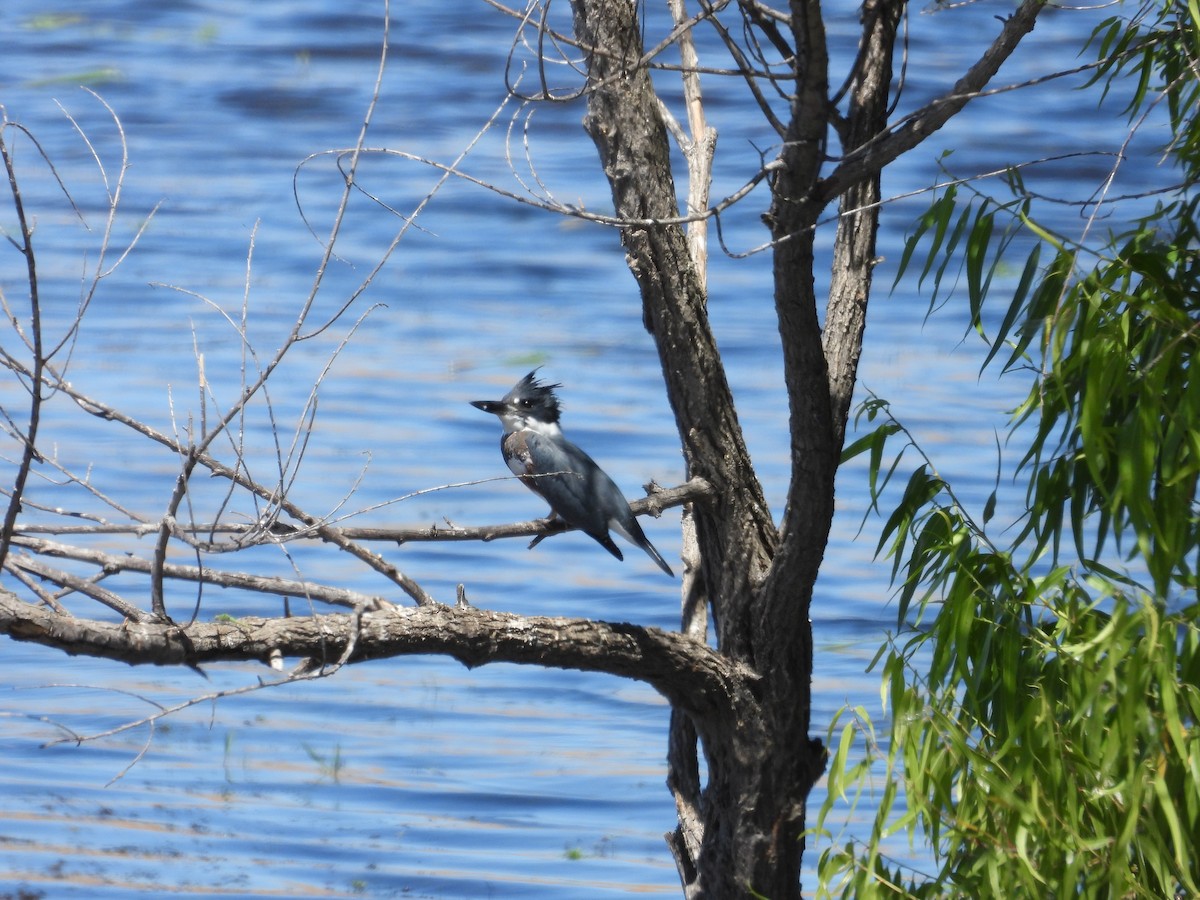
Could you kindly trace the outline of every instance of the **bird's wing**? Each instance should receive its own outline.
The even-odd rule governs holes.
[[[527,484],[544,497],[557,514],[567,522],[593,536],[607,535],[609,517],[613,509],[627,508],[627,502],[611,478],[580,448],[566,440],[552,440],[536,433],[525,435],[525,447]]]
[[[525,432],[510,448],[509,466],[521,476],[524,483],[543,497],[559,517],[592,537],[619,560],[624,556],[609,535],[609,527],[645,551],[665,573],[673,576],[672,570],[646,537],[618,486],[582,449],[564,439],[553,440],[533,432]]]

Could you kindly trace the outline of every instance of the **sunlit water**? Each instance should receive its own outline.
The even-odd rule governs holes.
[[[198,694],[256,684],[266,668],[209,666],[207,681],[188,671],[128,668],[9,641],[0,646],[0,883],[11,896],[125,897],[166,893],[233,896],[590,897],[677,893],[677,877],[661,835],[674,825],[663,760],[668,707],[647,687],[602,676],[501,665],[469,672],[441,658],[398,659],[356,666],[331,679],[201,704],[161,723],[77,746],[46,741],[96,734]],[[8,116],[34,129],[93,231],[82,235],[27,143],[17,142],[35,215],[48,330],[60,335],[80,302],[81,274],[95,264],[105,197],[94,163],[63,111],[90,137],[115,186],[120,146],[109,113],[78,84],[92,87],[122,120],[131,155],[113,246],[123,247],[160,203],[137,248],[94,297],[70,364],[74,384],[166,431],[199,424],[198,353],[217,406],[232,402],[250,361],[218,307],[237,319],[248,292],[249,333],[261,361],[272,355],[311,288],[325,235],[339,186],[329,155],[295,167],[310,154],[353,144],[375,77],[381,33],[379,6],[308,2],[154,4],[135,0],[57,14],[34,2],[7,2],[0,16],[8,38],[0,80]],[[500,394],[534,364],[562,383],[568,433],[598,457],[632,496],[646,480],[676,484],[682,471],[654,354],[614,232],[512,205],[471,186],[448,184],[344,320],[294,352],[272,388],[272,411],[286,451],[315,379],[359,315],[371,310],[322,383],[316,435],[301,463],[291,497],[313,513],[366,511],[354,524],[494,523],[542,515],[541,503],[513,481],[489,482],[377,506],[423,488],[503,475],[496,424],[466,402]],[[955,304],[924,322],[929,302],[905,284],[875,297],[862,383],[893,403],[967,501],[982,503],[996,475],[995,433],[1022,386],[977,379],[980,355]],[[395,11],[391,55],[368,145],[451,161],[498,108],[513,24],[479,3],[407,3]],[[521,542],[405,547],[388,555],[442,601],[463,581],[473,604],[521,613],[584,615],[669,628],[677,621],[677,588],[636,551],[621,565],[584,537],[565,535],[527,552]],[[879,708],[878,678],[863,669],[894,620],[884,564],[872,563],[874,524],[857,537],[866,504],[858,465],[842,479],[838,518],[813,610],[816,645],[814,732],[821,735],[842,703]],[[889,173],[885,189],[896,196],[934,184],[939,147],[956,148],[947,165],[958,175],[1083,149],[1116,150],[1125,132],[1115,112],[1091,110],[1092,97],[1057,86],[990,99]],[[776,515],[787,483],[787,440],[766,255],[737,260],[713,253],[710,305],[748,439]],[[43,435],[64,463],[150,519],[164,509],[178,461],[109,423],[86,417],[60,399],[47,408]],[[905,110],[950,84],[1008,7],[985,5],[913,19]],[[557,199],[603,211],[608,197],[575,104],[538,109],[529,124],[536,172]],[[402,220],[357,197],[313,315],[329,316],[370,272]],[[770,138],[733,91],[713,86],[709,111],[733,162],[716,173],[717,194],[743,184]],[[255,560],[259,570],[382,593],[390,588],[334,553],[295,547]],[[359,183],[393,209],[409,212],[438,180],[436,170],[389,156],[364,161]],[[1032,78],[1100,18],[1056,12],[1040,25],[1003,80]],[[1113,160],[1090,156],[1049,165],[1027,176],[1049,195],[1088,194]],[[881,229],[879,285],[890,286],[904,236],[924,197],[894,205]],[[463,167],[519,191],[502,153],[511,107]],[[725,217],[725,240],[735,253],[761,244],[762,193]],[[246,423],[247,452],[258,473],[278,466],[265,406]],[[278,602],[206,592],[199,616],[277,612]],[[851,7],[830,14],[837,58],[852,50],[857,17]],[[83,491],[36,482],[29,499],[51,505],[87,504]],[[669,514],[646,529],[668,560],[678,556],[677,518]],[[23,297],[19,258],[6,248],[0,282],[9,298]],[[197,485],[197,517],[215,509],[224,486]],[[177,586],[167,597],[175,612],[189,614],[196,596]],[[1140,190],[1157,173],[1125,169],[1124,191]],[[1057,224],[1078,231],[1083,223],[1068,209]]]

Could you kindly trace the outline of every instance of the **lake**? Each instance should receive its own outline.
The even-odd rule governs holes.
[[[256,685],[270,671],[249,665],[206,666],[206,673],[116,665],[7,640],[0,643],[0,895],[109,898],[152,896],[520,898],[678,896],[678,880],[662,835],[675,825],[664,762],[668,707],[650,688],[604,676],[496,664],[472,672],[441,658],[405,658],[354,666],[331,678],[202,703],[159,723],[83,744],[46,742],[103,732],[193,696]],[[107,268],[139,231],[136,248],[98,286],[77,337],[60,354],[76,387],[168,432],[200,428],[276,350],[310,293],[341,183],[329,150],[353,145],[375,81],[382,37],[382,5],[322,2],[96,2],[58,11],[33,0],[9,0],[0,15],[8,39],[0,79],[7,117],[32,129],[73,197],[76,215],[28,142],[16,139],[26,201],[36,219],[43,313],[52,339],[68,338],[88,271]],[[294,350],[240,428],[253,472],[288,481],[299,506],[358,525],[490,524],[542,516],[542,502],[512,480],[503,480],[496,422],[467,403],[500,395],[534,365],[563,386],[564,427],[633,497],[646,480],[677,484],[683,470],[655,356],[615,231],[519,206],[461,181],[442,186],[378,274],[372,268],[440,175],[429,166],[381,153],[364,160],[355,197],[312,315],[329,317],[368,279],[348,318]],[[966,310],[951,303],[927,319],[929,302],[910,278],[889,293],[906,232],[929,198],[916,195],[886,210],[861,386],[889,399],[967,503],[983,503],[996,475],[996,435],[1025,385],[977,375],[983,351],[965,332]],[[501,107],[514,23],[483,3],[418,1],[393,6],[389,57],[367,145],[453,161]],[[523,542],[405,546],[390,556],[444,603],[463,582],[474,605],[532,615],[580,615],[668,628],[678,625],[678,587],[635,550],[620,564],[582,535],[565,535],[526,551]],[[1099,109],[1075,79],[987,98],[887,174],[885,194],[907,196],[943,179],[938,156],[956,176],[1001,169],[1012,162],[1058,157],[1027,172],[1029,186],[1052,197],[1088,197],[1111,166],[1113,154],[1126,136],[1119,97]],[[711,311],[747,438],[774,512],[781,515],[788,471],[785,405],[766,254],[740,255],[766,241],[761,190],[723,218],[729,256],[714,250],[709,277]],[[864,668],[895,619],[885,562],[872,561],[877,522],[859,530],[867,504],[860,466],[848,466],[840,485],[838,518],[814,603],[814,734],[847,702],[879,711],[879,679]],[[576,102],[525,110],[509,103],[461,166],[472,175],[600,211],[609,197]],[[149,520],[164,511],[179,460],[57,397],[46,407],[42,438],[58,463]],[[982,3],[951,10],[912,7],[903,111],[947,88],[994,32],[1004,4]],[[744,184],[772,139],[732,84],[711,85],[708,115],[721,134],[714,197]],[[999,80],[1017,83],[1075,63],[1073,50],[1107,13],[1051,10]],[[333,550],[292,544],[254,554],[254,570],[378,593],[397,593]],[[46,469],[29,491],[29,503],[102,512],[97,498]],[[121,166],[119,133],[105,103],[119,119],[129,150],[110,258],[98,257],[108,195],[86,137],[114,186]],[[199,617],[279,613],[279,601],[205,591]],[[835,64],[853,53],[858,12],[849,3],[828,12]],[[1134,193],[1167,178],[1151,161],[1123,166],[1116,193]],[[678,514],[668,513],[645,529],[667,560],[679,558]],[[0,287],[15,306],[23,299],[21,259],[5,244]],[[199,520],[222,507],[224,485],[197,482],[192,507]],[[293,449],[315,381],[326,367],[311,442]],[[182,618],[198,603],[194,591],[174,585],[166,602]],[[1077,234],[1085,227],[1077,208],[1054,208],[1051,224]],[[20,388],[9,377],[0,388],[4,407],[22,410]],[[1131,149],[1144,151],[1162,136],[1148,127]],[[237,333],[244,302],[251,355]],[[709,36],[704,58],[727,65]],[[129,546],[114,536],[93,543],[111,550]]]

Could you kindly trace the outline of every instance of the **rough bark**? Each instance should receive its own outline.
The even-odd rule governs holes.
[[[879,221],[880,175],[879,169],[849,186],[840,197],[838,226],[835,241],[832,272],[823,333],[823,349],[828,365],[835,444],[842,446],[862,349],[867,307],[876,260],[876,235]],[[840,131],[842,146],[852,154],[886,131],[890,82],[893,74],[892,57],[904,4],[886,0],[870,0],[862,7],[863,35],[860,57],[849,92],[850,109]]]
[[[526,617],[462,605],[390,606],[374,611],[280,618],[247,617],[186,625],[83,619],[26,603],[8,591],[0,590],[0,634],[61,649],[136,664],[201,666],[207,663],[299,657],[312,661],[308,669],[404,655],[437,653],[451,656],[469,667],[500,661],[604,672],[647,682],[679,708],[702,716],[733,717],[756,681],[755,674],[686,635],[628,624],[559,617]]]
[[[585,126],[597,147],[610,183],[617,215],[634,223],[621,230],[629,264],[640,288],[646,324],[656,341],[672,407],[675,413],[689,475],[701,476],[713,487],[713,497],[695,510],[703,577],[715,615],[721,653],[751,667],[762,677],[753,701],[742,708],[735,723],[691,715],[708,764],[707,783],[700,793],[695,757],[673,748],[671,778],[681,816],[680,828],[670,840],[688,896],[739,897],[752,889],[781,900],[797,895],[803,800],[820,770],[819,750],[807,740],[807,701],[810,660],[793,658],[790,635],[761,628],[762,584],[777,553],[778,535],[750,462],[706,310],[706,300],[681,226],[646,222],[676,218],[679,205],[669,161],[669,144],[647,70],[639,64],[642,50],[635,6],[623,0],[578,0],[574,3],[576,36],[587,55],[590,91]],[[806,617],[808,587],[790,584],[775,594],[803,604],[798,618],[794,611],[779,623],[784,630]],[[824,369],[814,315],[811,329],[822,381]]]
[[[629,265],[641,289],[645,321],[659,348],[669,400],[679,426],[688,477],[703,477],[713,488],[713,496],[697,516],[698,537],[704,560],[725,560],[726,566],[706,564],[707,590],[719,620],[738,613],[725,605],[751,591],[768,567],[775,541],[775,529],[761,488],[754,474],[706,310],[707,299],[689,253],[686,235],[681,225],[633,225],[621,231]],[[597,145],[619,218],[642,222],[676,218],[678,209],[667,134],[647,71],[639,65],[641,46],[633,5],[621,0],[576,3],[576,34],[588,55],[592,85],[585,127]]]

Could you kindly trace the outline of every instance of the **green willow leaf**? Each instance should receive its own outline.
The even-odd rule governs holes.
[[[838,872],[842,897],[1167,897],[1200,895],[1200,646],[1200,377],[1190,370],[1200,353],[1200,30],[1200,0],[1147,4],[1107,20],[1093,34],[1090,50],[1099,53],[1090,84],[1127,98],[1131,121],[1151,110],[1166,110],[1172,134],[1168,152],[1184,187],[1153,210],[1125,223],[1107,206],[1109,232],[1076,244],[1044,225],[1018,171],[1005,177],[1012,198],[967,197],[962,186],[938,194],[905,243],[900,272],[917,270],[932,311],[943,306],[961,314],[986,343],[984,368],[999,362],[1002,375],[1027,379],[1004,449],[1018,459],[1013,488],[997,478],[976,522],[919,441],[875,398],[869,416],[886,412],[887,431],[854,441],[851,455],[866,455],[874,510],[883,524],[876,554],[890,558],[900,626],[875,655],[890,726],[883,740],[883,805],[870,824],[871,839],[821,858]],[[903,873],[881,856],[878,841],[902,828],[933,856],[931,873]],[[921,457],[904,487],[884,492],[905,453]],[[837,756],[864,786],[879,773]],[[1010,282],[1002,263],[1017,245],[1026,248]],[[1010,491],[1024,510],[1010,518]],[[836,787],[853,794],[844,771]],[[904,433],[899,452],[886,438]]]

